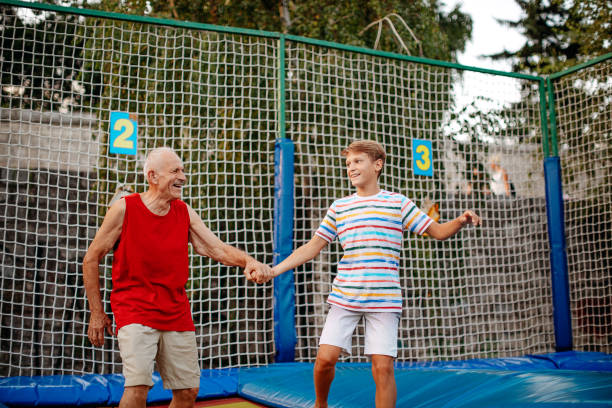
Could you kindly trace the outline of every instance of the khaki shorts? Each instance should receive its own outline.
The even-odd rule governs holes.
[[[155,360],[163,381],[164,389],[179,389],[198,388],[200,383],[200,370],[198,364],[198,355],[196,345],[195,332],[190,331],[182,332],[157,330],[140,324],[131,324],[121,328],[118,333],[118,342],[123,365],[123,374],[125,378],[125,386],[131,386],[142,385],[153,386],[152,376]]]

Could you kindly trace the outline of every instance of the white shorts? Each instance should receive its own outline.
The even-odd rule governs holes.
[[[397,348],[398,328],[401,314],[393,312],[356,312],[332,305],[327,316],[326,320],[319,343],[340,347],[347,354],[351,355],[352,341],[352,335],[358,323],[362,317],[365,319],[365,355],[385,355],[393,357],[397,357]]]
[[[155,361],[156,361],[163,381],[163,388],[172,390],[194,388],[198,388],[200,383],[200,370],[198,364],[198,356],[194,331],[179,332],[175,331],[162,331],[139,324],[130,324],[121,328],[117,334],[125,381],[125,386],[147,385],[153,386],[152,376]]]

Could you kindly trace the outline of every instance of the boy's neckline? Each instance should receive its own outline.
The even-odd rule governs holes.
[[[361,199],[368,198],[372,198],[377,196],[382,193],[383,190],[382,189],[378,189],[380,190],[376,193],[372,195],[363,196],[356,192],[355,195],[357,197]]]

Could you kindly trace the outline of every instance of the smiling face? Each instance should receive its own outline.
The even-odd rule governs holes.
[[[181,198],[182,189],[186,182],[186,177],[181,159],[174,153],[170,151],[162,151],[155,159],[151,167],[148,172],[149,181],[152,188],[165,199],[172,200]]]
[[[348,152],[346,158],[347,174],[352,184],[359,192],[364,191],[369,191],[372,187],[377,187],[378,179],[378,175],[382,169],[383,161],[380,159],[373,161],[367,153],[359,152]]]

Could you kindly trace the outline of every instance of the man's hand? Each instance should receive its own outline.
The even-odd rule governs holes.
[[[88,337],[90,341],[94,346],[99,347],[104,344],[104,331],[106,330],[107,333],[112,336],[112,322],[110,318],[103,312],[96,313],[91,313],[90,320],[88,330]]]
[[[260,284],[267,282],[273,277],[272,269],[267,265],[261,263],[251,258],[247,263],[244,270],[245,277],[250,281]]]
[[[480,225],[481,221],[480,217],[474,212],[470,210],[466,210],[459,219],[461,223],[463,227],[464,226],[468,224],[473,224],[471,225],[476,226]]]

